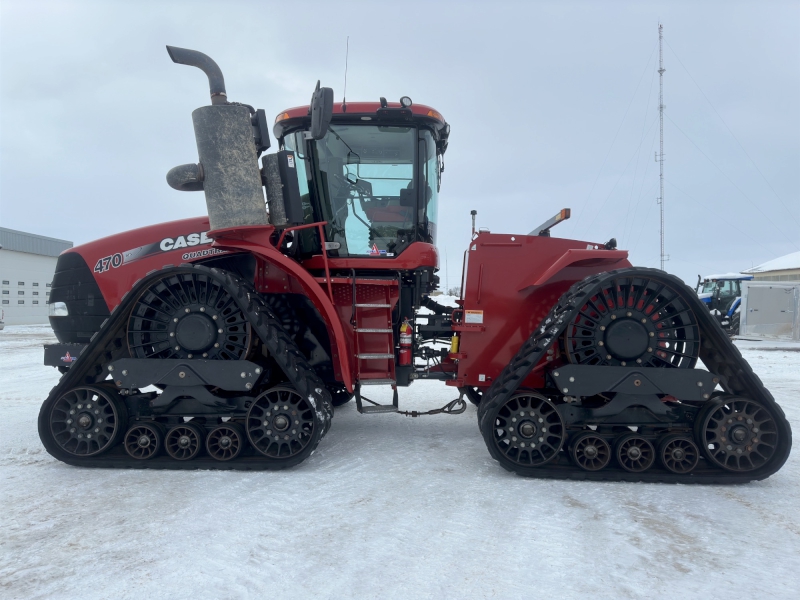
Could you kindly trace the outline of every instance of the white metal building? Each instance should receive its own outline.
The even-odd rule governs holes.
[[[54,275],[57,258],[61,252],[73,246],[73,242],[23,232],[0,227],[0,307],[4,314],[5,325],[24,324],[48,324],[48,304],[51,284]]]
[[[799,251],[772,260],[750,269],[741,272],[754,275],[754,281],[800,281],[800,251]]]

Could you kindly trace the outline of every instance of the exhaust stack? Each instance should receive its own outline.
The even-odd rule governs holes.
[[[181,165],[172,169],[167,175],[167,181],[170,186],[181,191],[204,191],[206,200],[211,230],[243,226],[268,224],[262,181],[257,159],[257,151],[250,111],[246,106],[228,103],[223,76],[219,66],[208,56],[198,51],[166,46],[173,62],[199,68],[207,75],[212,105],[198,108],[192,113],[192,117],[200,163]]]

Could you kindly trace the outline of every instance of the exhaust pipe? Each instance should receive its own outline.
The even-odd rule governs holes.
[[[166,46],[168,52],[170,57],[174,63],[197,67],[205,73],[208,78],[212,105],[225,104],[227,101],[227,97],[223,75],[220,68],[215,61],[203,53],[193,50],[170,46]]]
[[[192,114],[195,135],[200,163],[183,165],[174,168],[166,175],[169,186],[182,191],[204,191],[206,200],[211,230],[268,224],[266,208],[250,112],[246,106],[228,103],[223,76],[219,66],[208,56],[198,51],[166,46],[173,62],[199,68],[207,75],[212,105],[198,108]]]

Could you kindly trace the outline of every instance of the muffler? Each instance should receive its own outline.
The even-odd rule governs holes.
[[[268,224],[253,122],[249,106],[228,103],[223,75],[217,64],[208,56],[198,51],[168,46],[167,50],[173,62],[199,68],[208,76],[211,104],[193,110],[192,117],[200,164],[179,165],[168,172],[167,181],[170,186],[181,191],[204,191],[211,230],[243,226]],[[260,145],[268,145],[268,131],[260,131]],[[257,126],[261,120],[256,119]]]

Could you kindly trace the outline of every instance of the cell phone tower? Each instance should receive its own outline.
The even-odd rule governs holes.
[[[659,152],[656,159],[660,167],[660,191],[658,202],[660,209],[660,268],[664,271],[664,263],[669,258],[665,253],[664,192],[664,155],[663,151],[664,141],[663,115],[665,106],[663,100],[663,74],[665,70],[663,66],[663,53],[662,49],[663,31],[663,25],[659,23],[658,27],[659,37],[659,114],[660,136],[660,145]]]

